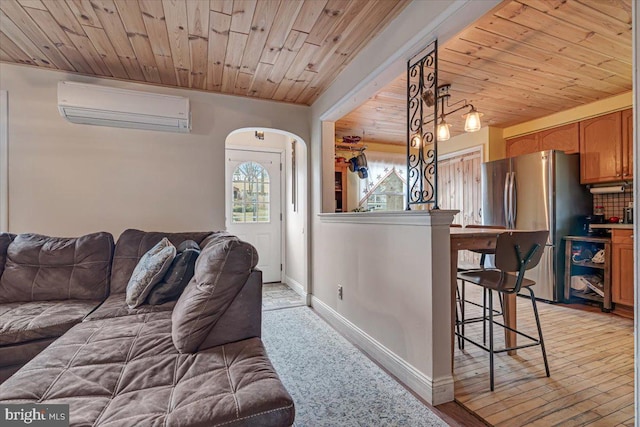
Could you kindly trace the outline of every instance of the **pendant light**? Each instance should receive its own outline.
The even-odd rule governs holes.
[[[475,132],[481,130],[481,122],[480,118],[483,114],[477,111],[473,105],[464,100],[459,101],[449,105],[449,100],[451,96],[449,92],[451,85],[446,84],[437,87],[436,94],[430,89],[422,94],[422,99],[427,107],[432,107],[438,101],[440,105],[439,111],[440,115],[440,120],[437,126],[436,132],[438,141],[445,141],[450,139],[450,125],[446,122],[445,117],[451,114],[459,111],[463,109],[469,108],[469,112],[461,116],[466,118],[464,128],[465,132]],[[445,113],[445,108],[454,109]]]
[[[467,132],[475,132],[481,130],[481,124],[480,117],[483,115],[477,111],[473,105],[471,105],[471,110],[467,113],[462,116],[466,118],[464,129]]]
[[[450,125],[444,120],[444,116],[443,116],[440,121],[437,127],[437,140],[440,141],[445,141],[450,139],[450,132],[449,127]]]

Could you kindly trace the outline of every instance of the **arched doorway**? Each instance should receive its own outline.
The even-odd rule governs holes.
[[[300,137],[287,131],[265,128],[243,128],[230,132],[225,141],[225,195],[226,229],[255,245],[261,258],[258,266],[263,272],[265,283],[279,281],[288,285],[307,300],[309,292],[308,285],[308,242],[307,145]]]

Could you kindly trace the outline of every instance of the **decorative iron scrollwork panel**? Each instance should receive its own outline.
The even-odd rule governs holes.
[[[408,61],[407,74],[407,115],[408,119],[407,146],[407,209],[411,209],[412,205],[433,204],[432,208],[437,210],[437,146],[436,123],[438,104],[435,100],[437,88],[437,40],[415,57]]]

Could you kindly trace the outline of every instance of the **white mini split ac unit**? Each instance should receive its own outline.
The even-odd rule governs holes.
[[[89,84],[61,81],[58,85],[58,110],[65,119],[73,123],[139,129],[188,133],[191,129],[191,120],[189,98],[122,89]]]

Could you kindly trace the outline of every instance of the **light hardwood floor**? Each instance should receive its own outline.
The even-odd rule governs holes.
[[[519,350],[516,356],[509,356],[505,353],[496,356],[495,373],[495,392],[489,390],[489,354],[467,342],[463,351],[456,349],[454,363],[455,395],[457,401],[493,426],[601,426],[634,425],[634,380],[633,321],[611,314],[578,310],[563,306],[538,303],[551,374],[550,378],[546,378],[540,347]],[[530,300],[518,296],[518,327],[533,336],[537,336]],[[477,287],[467,285],[467,295],[471,294],[478,302],[481,298]],[[466,327],[479,338],[482,334],[480,324]],[[502,330],[497,328],[498,346],[504,344]]]

